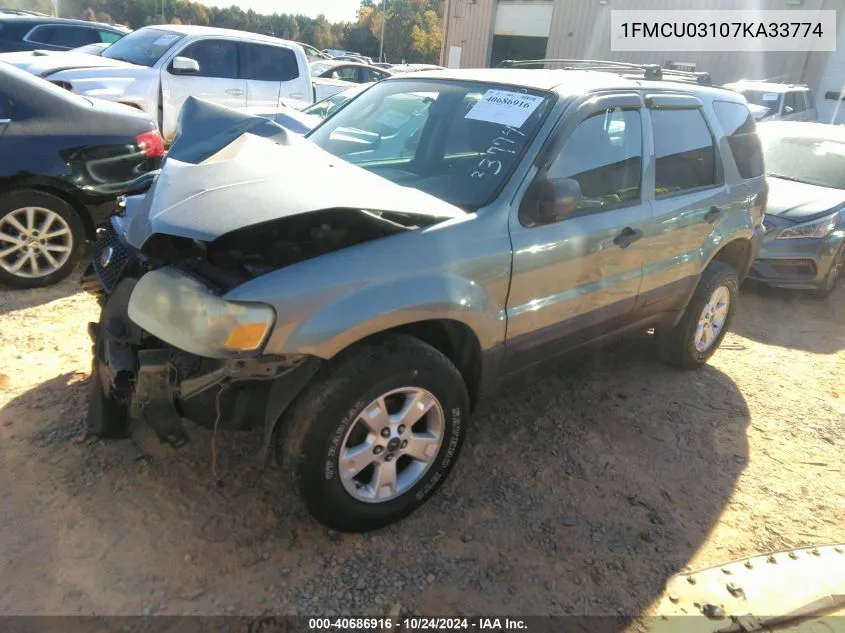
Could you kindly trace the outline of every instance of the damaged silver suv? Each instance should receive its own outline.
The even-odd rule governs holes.
[[[264,428],[263,460],[273,448],[313,518],[338,531],[368,531],[398,521],[426,501],[443,482],[456,461],[473,406],[505,379],[576,348],[653,327],[662,356],[681,368],[698,368],[715,352],[731,323],[738,291],[761,241],[766,192],[755,124],[743,96],[675,74],[670,78],[632,67],[624,72],[514,69],[436,71],[377,82],[302,139],[271,122],[193,99],[186,103],[177,140],[147,192],[131,197],[95,246],[92,272],[105,292],[101,320],[90,326],[94,347],[90,432],[109,437],[125,434],[133,419],[150,423],[162,440],[178,446],[188,440],[183,419],[222,429]]]

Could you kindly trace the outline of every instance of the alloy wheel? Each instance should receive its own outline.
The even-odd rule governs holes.
[[[364,408],[347,431],[340,448],[338,460],[340,478],[345,491],[357,500],[369,503],[382,503],[396,498],[408,491],[421,480],[439,454],[445,431],[445,416],[441,405],[435,396],[423,389],[414,387],[403,387],[381,395]]]
[[[694,342],[697,351],[703,353],[708,351],[718,339],[724,328],[729,312],[731,298],[730,291],[726,286],[718,286],[713,292],[702,311],[696,327]]]
[[[48,276],[61,268],[69,259],[73,250],[73,238],[70,226],[62,216],[51,210],[40,207],[24,207],[10,212],[0,219],[0,267],[12,275],[23,278],[36,278]]]

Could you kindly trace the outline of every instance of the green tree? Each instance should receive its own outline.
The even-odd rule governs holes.
[[[311,44],[319,48],[343,48],[374,57],[378,55],[385,0],[361,0],[356,22],[331,24],[323,15],[313,18],[300,15],[279,14],[265,15],[250,10],[245,12],[237,6],[221,7],[208,7],[193,0],[61,0],[62,16],[124,24],[135,29],[148,25],[175,22],[244,30]],[[385,54],[390,61],[432,62],[437,59],[440,47],[443,0],[386,0],[387,18],[385,25]],[[52,13],[51,0],[0,0],[6,6]]]

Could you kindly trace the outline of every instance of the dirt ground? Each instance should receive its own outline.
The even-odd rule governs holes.
[[[796,293],[745,291],[734,327],[708,368],[695,373],[678,372],[656,362],[649,341],[615,347],[534,376],[484,404],[474,417],[461,458],[449,481],[425,507],[397,526],[369,535],[340,535],[324,529],[293,508],[292,491],[274,465],[263,473],[254,462],[261,433],[217,434],[219,488],[212,479],[210,432],[191,426],[192,444],[179,451],[160,445],[148,429],[138,428],[132,441],[82,440],[91,352],[85,325],[98,314],[95,300],[76,290],[74,278],[57,287],[35,292],[0,292],[0,614],[383,614],[394,608],[425,615],[639,614],[648,610],[673,572],[799,545],[845,541],[845,478],[841,459],[845,437],[845,286],[825,303]]]

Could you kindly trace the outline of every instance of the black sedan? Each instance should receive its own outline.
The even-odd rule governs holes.
[[[824,298],[834,289],[845,267],[845,129],[821,123],[779,122],[761,123],[757,129],[762,142],[769,188],[768,203],[765,220],[766,236],[748,278],[773,286],[809,290]]]
[[[159,167],[164,153],[163,141],[153,121],[143,112],[121,104],[83,98],[5,63],[0,63],[0,282],[22,288],[46,286],[65,278],[72,270],[86,240],[94,238],[96,226],[103,223],[116,207],[116,199],[131,188],[134,181]]]
[[[114,43],[132,30],[122,26],[46,16],[28,15],[0,14],[0,52],[9,52],[39,50],[65,51],[93,43]]]

